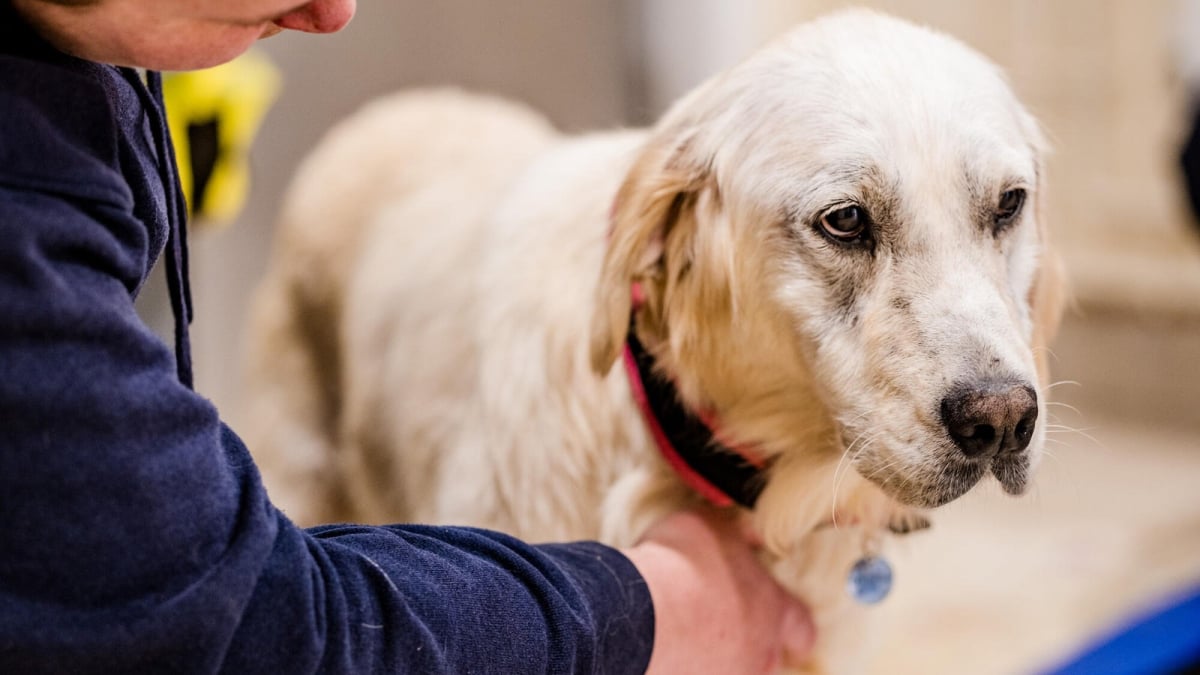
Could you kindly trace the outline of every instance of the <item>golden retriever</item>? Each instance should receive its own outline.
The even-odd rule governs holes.
[[[732,449],[759,462],[750,513],[777,577],[812,605],[822,639],[808,672],[850,672],[865,653],[864,610],[844,593],[848,568],[895,532],[921,524],[925,510],[956,499],[990,473],[1012,495],[1026,490],[1046,433],[1044,346],[1056,322],[1058,276],[1038,208],[1043,192],[1042,135],[995,66],[949,37],[875,13],[850,10],[805,24],[742,64],[709,80],[674,105],[654,128],[565,138],[537,115],[509,102],[451,91],[409,92],[375,102],[335,128],[303,165],[286,200],[274,262],[257,299],[251,371],[255,449],[275,502],[301,524],[342,519],[467,524],[504,530],[533,541],[592,538],[627,546],[658,516],[698,497],[655,444],[660,429],[643,417],[632,368],[613,367],[634,340],[667,396],[715,429],[719,453]]]

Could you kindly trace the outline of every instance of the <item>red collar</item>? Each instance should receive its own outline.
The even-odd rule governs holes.
[[[653,358],[637,340],[632,322],[627,336],[623,359],[633,395],[663,457],[685,483],[715,505],[723,507],[735,504],[752,509],[765,484],[765,474],[768,464],[749,451],[723,444],[713,429],[714,423],[712,416],[695,415],[684,409],[674,385],[670,380],[653,372]]]

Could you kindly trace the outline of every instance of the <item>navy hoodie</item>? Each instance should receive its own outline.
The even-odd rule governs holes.
[[[230,673],[643,672],[653,638],[653,611],[645,583],[621,553],[595,543],[530,546],[498,533],[461,528],[329,526],[302,531],[271,505],[248,451],[207,401],[191,390],[186,335],[189,306],[182,204],[154,73],[146,75],[64,56],[43,42],[0,0],[0,673]],[[132,304],[155,259],[165,250],[178,334],[174,355],[139,319]]]

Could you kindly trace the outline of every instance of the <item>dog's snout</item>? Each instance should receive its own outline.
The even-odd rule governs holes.
[[[947,432],[965,456],[972,458],[989,458],[997,455],[1021,452],[1027,447],[1032,437],[1038,414],[1036,391],[1028,385],[1010,380],[987,380],[959,385],[941,402],[941,416]]]

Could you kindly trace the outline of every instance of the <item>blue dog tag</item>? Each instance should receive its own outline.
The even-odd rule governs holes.
[[[884,558],[868,555],[858,560],[850,570],[847,580],[847,591],[852,598],[863,604],[875,604],[883,600],[890,592],[893,581],[893,573],[890,565]]]

